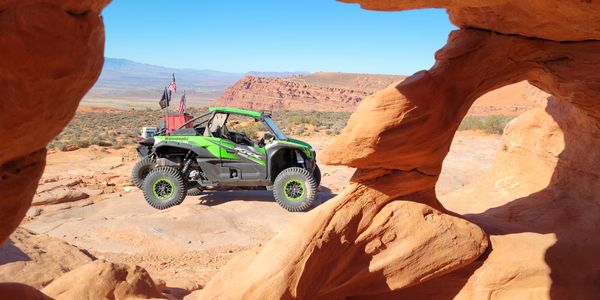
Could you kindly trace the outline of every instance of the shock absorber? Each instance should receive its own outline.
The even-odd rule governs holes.
[[[182,169],[182,174],[186,174],[192,161],[192,159],[190,159],[191,153],[192,155],[192,150],[188,150],[184,158],[184,165]]]

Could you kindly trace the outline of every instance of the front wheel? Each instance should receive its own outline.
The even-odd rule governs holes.
[[[317,195],[317,184],[315,179],[310,172],[305,169],[296,167],[292,167],[284,170],[277,176],[274,182],[273,191],[274,197],[278,204],[289,211],[294,212],[306,211],[310,209]]]
[[[162,166],[155,168],[148,174],[144,180],[143,189],[144,196],[147,202],[153,207],[157,209],[165,209],[182,203],[186,195],[186,190],[183,179],[179,171],[175,168]]]

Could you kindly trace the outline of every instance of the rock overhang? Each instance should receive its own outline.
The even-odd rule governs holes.
[[[486,1],[470,0],[389,0],[385,1],[373,0],[337,0],[346,3],[358,3],[363,9],[382,11],[398,11],[428,8],[445,8],[452,23],[460,28],[472,28],[485,29],[504,34],[510,34],[556,41],[577,41],[600,40],[600,2],[588,0],[581,1],[545,0],[522,1],[518,0],[490,0]]]

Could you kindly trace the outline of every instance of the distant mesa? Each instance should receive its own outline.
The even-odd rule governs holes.
[[[291,110],[344,111],[353,111],[361,100],[372,93],[389,85],[403,80],[406,76],[392,75],[358,74],[330,72],[319,72],[310,74],[299,74],[282,78],[278,77],[246,76],[225,90],[222,95],[213,105],[218,106],[230,106],[250,109]]]
[[[225,90],[220,98],[212,105],[219,106],[228,106],[249,109],[324,111],[354,111],[362,100],[367,96],[392,84],[397,84],[407,77],[398,75],[358,74],[333,72],[319,72],[310,74],[301,74],[285,77],[268,78],[261,76],[246,76]],[[476,101],[468,113],[474,115],[488,115],[492,114],[515,115],[522,113],[527,110],[540,105],[541,101],[549,95],[526,82],[520,82],[499,89],[484,95]]]
[[[285,72],[268,72],[254,71],[250,71],[245,74],[246,76],[263,77],[280,78],[297,76],[310,74],[310,72],[303,71]]]

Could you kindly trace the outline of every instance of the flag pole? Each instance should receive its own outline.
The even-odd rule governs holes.
[[[166,128],[165,134],[168,140],[168,138],[169,134],[170,136],[169,127],[168,117],[169,115],[169,100],[168,98],[169,96],[167,91],[167,105],[165,109],[166,110],[165,115],[165,130]],[[166,91],[166,86],[165,89]]]
[[[170,107],[171,98],[172,94],[176,89],[175,77],[175,73],[173,73],[172,76],[172,80],[167,89],[166,87],[165,90],[167,92],[166,99],[167,97],[166,114],[165,124],[166,128],[166,136],[170,135],[169,124],[168,120]]]

